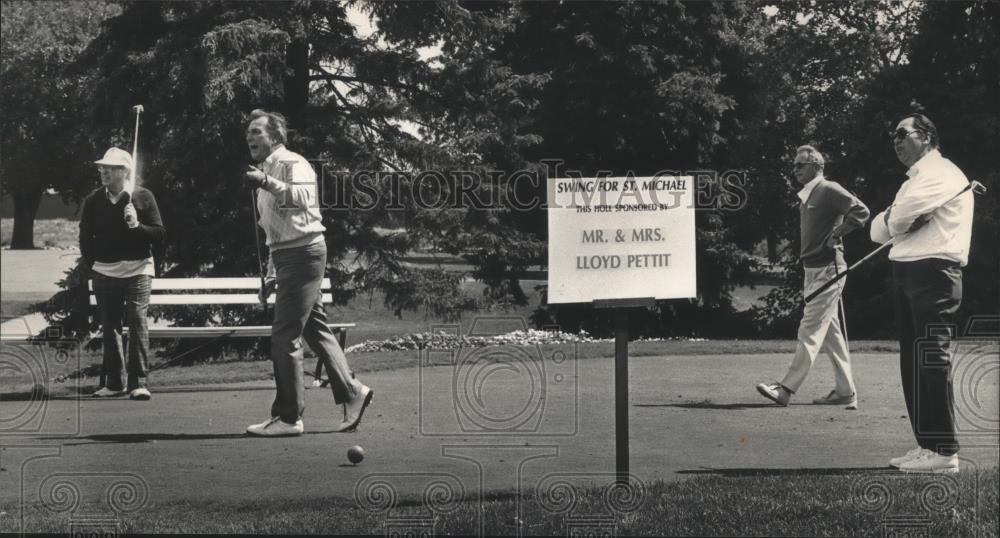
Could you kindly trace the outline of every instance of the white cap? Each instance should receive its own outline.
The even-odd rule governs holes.
[[[106,151],[102,159],[95,161],[95,164],[109,166],[123,166],[131,170],[133,165],[132,157],[128,152],[118,148],[112,147]]]

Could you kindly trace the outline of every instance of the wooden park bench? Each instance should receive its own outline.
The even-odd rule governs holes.
[[[195,277],[191,278],[153,278],[151,284],[150,305],[201,305],[205,306],[230,305],[259,305],[258,293],[260,288],[260,279],[255,277],[218,278],[213,277]],[[271,325],[181,327],[175,326],[166,327],[149,325],[148,330],[149,339],[211,339],[197,349],[218,341],[235,338],[266,338],[271,336]],[[340,346],[346,350],[347,329],[355,327],[355,323],[328,323],[329,327],[336,333]],[[321,289],[323,304],[332,301],[330,278],[324,278]],[[326,386],[329,381],[322,378],[322,360],[318,360],[313,376],[316,380],[313,385]],[[89,299],[91,307],[97,305],[93,288],[93,281],[89,281]],[[167,359],[166,364],[174,361],[195,350],[190,350],[181,355]],[[269,308],[273,308],[277,290],[268,299]],[[123,326],[123,337],[127,337],[128,329]],[[101,386],[106,382],[102,373]]]

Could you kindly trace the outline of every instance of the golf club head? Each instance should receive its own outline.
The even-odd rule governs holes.
[[[144,106],[140,104],[141,105],[136,105],[132,107],[132,110],[137,114],[144,112]]]
[[[974,180],[970,182],[972,192],[977,195],[984,195],[987,191],[987,187],[979,181]]]

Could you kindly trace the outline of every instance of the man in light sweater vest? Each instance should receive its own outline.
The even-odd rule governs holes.
[[[335,402],[342,407],[344,415],[336,431],[352,431],[359,425],[364,411],[371,401],[373,391],[355,378],[333,332],[327,325],[321,290],[327,262],[327,248],[319,208],[316,175],[306,158],[285,148],[287,130],[285,117],[277,113],[255,110],[251,113],[246,138],[251,156],[261,167],[249,167],[245,175],[246,184],[258,191],[257,204],[260,216],[259,225],[264,229],[269,252],[268,273],[260,297],[263,303],[275,289],[277,293],[271,335],[271,353],[277,391],[267,421],[247,427],[249,435],[272,436],[302,435],[304,429],[302,418],[305,407],[302,364],[304,339],[326,366]]]
[[[808,294],[846,269],[841,237],[865,224],[870,212],[861,201],[837,183],[824,178],[823,172],[825,160],[820,152],[810,145],[797,148],[794,166],[795,179],[804,187],[797,193],[800,200],[800,230],[801,246],[800,255],[804,268],[804,296]],[[841,297],[847,279],[841,279],[836,285],[832,286],[805,305],[798,332],[798,343],[792,363],[781,382],[758,384],[756,388],[760,394],[781,406],[787,406],[791,397],[802,385],[819,352],[824,350],[832,360],[835,376],[835,387],[825,396],[814,399],[813,404],[843,405],[848,409],[857,409],[857,393],[852,374],[849,351],[846,339],[846,329],[843,325]]]
[[[967,264],[970,248],[974,203],[972,191],[947,201],[968,186],[969,181],[958,167],[940,154],[936,126],[923,114],[913,114],[900,121],[890,136],[899,162],[908,167],[907,179],[900,187],[891,206],[873,219],[870,236],[877,243],[894,242],[889,254],[892,265],[894,299],[900,349],[900,365],[904,398],[917,446],[904,455],[890,460],[889,465],[905,472],[955,473],[959,471],[958,446],[955,429],[951,380],[950,331],[962,298],[962,268]]]

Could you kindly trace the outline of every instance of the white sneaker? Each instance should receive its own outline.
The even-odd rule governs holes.
[[[93,397],[117,397],[122,396],[126,394],[126,390],[113,390],[106,387],[102,387],[90,395]]]
[[[900,457],[893,458],[889,460],[889,466],[893,468],[898,468],[902,464],[917,458],[923,456],[924,452],[931,452],[929,451],[918,446],[918,447],[912,449],[904,455]]]
[[[151,394],[147,388],[143,387],[139,387],[131,391],[129,394],[130,399],[135,400],[146,401],[151,399]]]
[[[791,397],[791,393],[781,385],[778,383],[769,384],[761,383],[756,386],[757,391],[763,396],[775,402],[780,406],[787,406]]]
[[[274,417],[262,423],[249,426],[246,430],[246,434],[261,436],[294,436],[301,435],[304,431],[304,424],[302,420],[298,420],[294,425],[283,422],[279,417]]]
[[[910,473],[957,473],[959,470],[959,459],[957,453],[950,456],[942,455],[927,449],[922,455],[907,462],[901,463],[898,470]]]
[[[856,410],[858,407],[857,393],[853,393],[848,396],[842,396],[837,394],[836,390],[832,390],[824,397],[818,397],[813,400],[813,404],[820,405],[844,405],[849,410]]]
[[[364,412],[366,408],[371,402],[373,395],[373,391],[368,387],[362,384],[362,388],[354,399],[350,402],[343,404],[344,410],[344,419],[335,431],[344,432],[354,431],[360,423]]]

